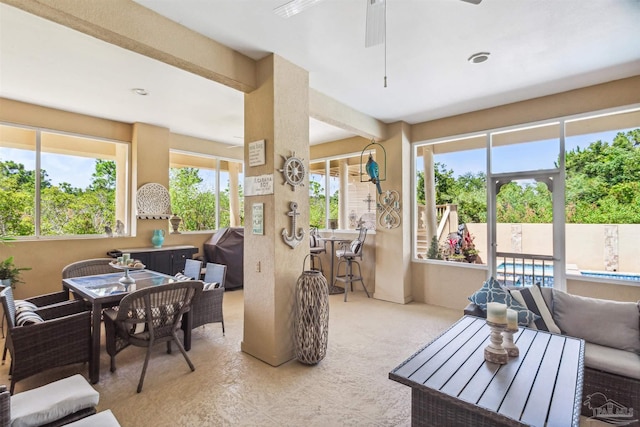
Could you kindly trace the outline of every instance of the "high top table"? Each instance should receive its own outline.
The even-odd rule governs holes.
[[[128,292],[150,286],[156,286],[175,282],[175,277],[150,270],[131,270],[128,275],[135,280],[135,284],[128,288],[118,281],[124,276],[124,272],[120,272],[78,277],[63,279],[63,287],[92,304],[92,322],[91,353],[89,365],[89,374],[91,382],[95,384],[99,381],[100,367],[101,321],[102,309],[119,305],[120,301]],[[190,312],[186,312],[183,321],[187,322],[187,327],[184,333],[184,348],[188,351],[191,345],[191,319]]]
[[[521,356],[510,358],[505,366],[486,362],[483,353],[489,341],[490,330],[484,319],[468,316],[464,316],[441,335],[390,372],[389,378],[412,388],[411,426],[555,426],[562,427],[579,425],[584,367],[584,340],[523,328],[514,337]]]

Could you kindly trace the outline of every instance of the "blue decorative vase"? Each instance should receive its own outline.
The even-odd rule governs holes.
[[[151,239],[151,242],[154,248],[161,248],[161,247],[164,242],[165,237],[165,233],[164,230],[160,229],[155,229],[157,230],[153,230],[153,235]]]

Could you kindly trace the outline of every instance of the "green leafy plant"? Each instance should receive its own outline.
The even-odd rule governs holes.
[[[427,258],[430,259],[437,259],[441,260],[442,259],[442,255],[441,251],[439,247],[437,236],[433,235],[427,254]]]
[[[22,271],[32,270],[28,267],[16,267],[14,263],[14,256],[9,257],[0,263],[0,280],[10,279],[12,288],[19,283],[23,283],[20,277]]]

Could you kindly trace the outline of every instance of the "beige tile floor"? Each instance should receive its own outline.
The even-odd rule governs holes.
[[[178,351],[166,355],[163,344],[156,347],[149,365],[142,394],[135,393],[145,350],[131,347],[118,354],[116,373],[109,373],[109,360],[103,347],[100,382],[94,386],[101,393],[98,410],[111,409],[122,426],[323,426],[410,426],[410,389],[387,378],[389,372],[459,318],[461,311],[415,303],[400,305],[367,298],[362,291],[349,294],[349,301],[344,304],[342,295],[330,295],[330,322],[327,355],[319,364],[311,367],[292,360],[276,369],[240,351],[243,320],[243,291],[226,291],[224,302],[226,335],[222,335],[219,323],[194,330],[192,348],[189,354],[197,369],[192,373]],[[86,375],[86,369],[81,364],[49,371],[16,384],[16,393],[80,371]],[[0,366],[0,383],[8,383],[8,365]]]

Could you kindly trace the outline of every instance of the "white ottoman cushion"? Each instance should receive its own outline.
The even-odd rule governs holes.
[[[120,427],[120,424],[110,410],[106,410],[79,420],[69,424],[67,424],[67,427]]]
[[[99,401],[99,394],[86,380],[82,375],[77,374],[70,377],[56,381],[38,388],[16,394],[11,397],[11,427],[18,427],[37,426],[55,421],[82,409],[96,406]]]

